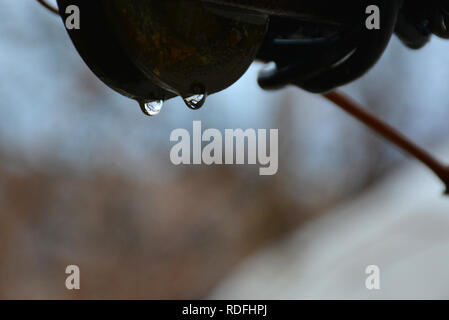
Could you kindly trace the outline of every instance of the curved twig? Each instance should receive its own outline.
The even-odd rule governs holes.
[[[334,91],[323,96],[345,111],[385,138],[389,141],[421,162],[436,174],[445,185],[446,187],[446,195],[449,195],[449,167],[445,165],[430,154],[421,147],[416,144],[394,128],[363,109],[360,105],[342,93],[337,91]]]
[[[38,2],[39,3],[44,7],[55,14],[59,15],[59,10],[46,2],[46,0],[37,0]]]

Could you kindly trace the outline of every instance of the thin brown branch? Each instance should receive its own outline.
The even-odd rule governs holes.
[[[46,2],[45,0],[37,0],[38,2],[39,3],[47,9],[52,12],[58,15],[59,15],[59,10]]]
[[[393,127],[366,111],[357,103],[342,93],[337,91],[334,91],[323,96],[351,115],[363,123],[377,133],[385,138],[389,141],[421,162],[436,174],[446,186],[446,195],[449,195],[449,167],[439,161],[421,147],[413,142]]]

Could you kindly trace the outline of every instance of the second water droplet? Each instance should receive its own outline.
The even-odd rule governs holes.
[[[201,108],[204,104],[207,98],[207,94],[197,94],[183,99],[186,104],[190,109],[197,110]]]

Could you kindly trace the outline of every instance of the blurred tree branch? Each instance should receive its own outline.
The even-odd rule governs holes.
[[[58,15],[59,15],[59,10],[46,2],[45,0],[37,0],[38,2],[39,3],[44,7],[50,11]]]
[[[449,195],[449,167],[445,165],[430,154],[421,147],[416,144],[394,128],[363,109],[360,105],[342,93],[337,91],[332,92],[324,95],[324,97],[360,121],[368,127],[395,145],[421,162],[435,173],[446,186],[446,195]]]

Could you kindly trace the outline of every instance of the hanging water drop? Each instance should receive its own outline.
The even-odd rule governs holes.
[[[193,110],[197,110],[201,108],[204,104],[207,98],[207,94],[197,94],[192,96],[191,96],[183,99],[185,103],[189,108]]]
[[[149,116],[153,116],[157,115],[161,112],[164,102],[163,100],[152,100],[154,101],[139,102],[141,109],[145,115]]]

